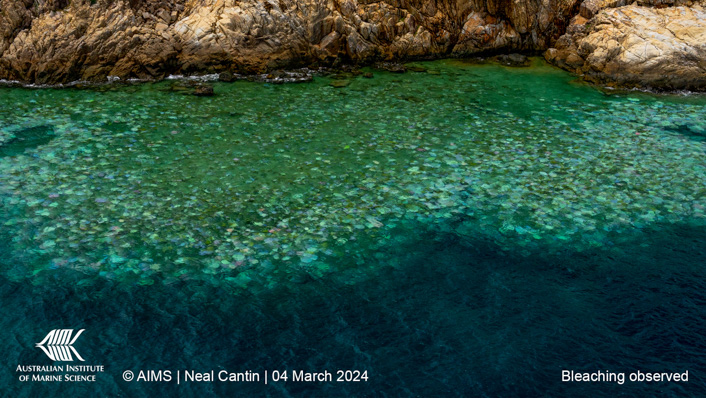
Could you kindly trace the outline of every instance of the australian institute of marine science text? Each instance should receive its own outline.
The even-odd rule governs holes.
[[[51,373],[60,372],[104,372],[104,365],[18,365],[16,372],[28,373],[29,372],[53,372]]]

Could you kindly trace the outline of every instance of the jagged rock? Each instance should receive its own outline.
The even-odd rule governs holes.
[[[699,3],[689,7],[682,6],[676,7],[658,8],[633,5],[602,10],[589,19],[580,14],[574,18],[565,35],[558,40],[555,47],[548,50],[544,55],[547,60],[561,67],[584,76],[587,80],[597,83],[625,87],[638,87],[662,90],[706,90],[706,13]]]
[[[273,71],[305,66],[341,67],[346,64],[380,63],[393,65],[412,59],[470,55],[484,53],[547,51],[544,56],[557,65],[585,75],[588,80],[602,83],[611,82],[621,85],[700,89],[703,85],[703,50],[704,0],[639,0],[627,7],[628,0],[550,0],[438,0],[384,1],[334,0],[329,1],[295,0],[264,1],[248,0],[45,0],[34,1],[0,0],[0,79],[48,84],[87,80],[103,82],[108,78],[162,78],[172,74],[205,74],[226,70],[239,74],[256,74],[258,79],[276,82],[309,80],[311,75],[266,78]],[[508,55],[500,61],[515,64]]]
[[[610,8],[615,8],[633,4],[640,6],[653,7],[657,7],[661,8],[671,6],[690,6],[696,4],[702,0],[619,0],[585,0],[581,3],[578,14],[587,19],[593,18],[599,11]]]
[[[507,0],[469,1],[446,0],[401,2],[389,0],[377,2],[350,0],[315,1],[309,0],[258,1],[252,0],[96,0],[28,1],[0,0],[0,78],[39,83],[58,83],[79,80],[105,81],[107,76],[125,78],[162,78],[171,74],[215,73],[225,70],[240,73],[261,74],[280,69],[305,66],[334,66],[346,63],[400,62],[417,57],[463,56],[490,50],[542,50],[560,35],[578,0],[528,0],[513,2]]]

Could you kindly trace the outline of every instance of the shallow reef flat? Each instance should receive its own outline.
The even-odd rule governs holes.
[[[410,225],[429,225],[468,239],[484,237],[510,253],[608,250],[623,238],[654,224],[703,224],[706,219],[705,98],[697,96],[656,96],[639,92],[605,93],[580,83],[535,59],[531,68],[514,68],[452,60],[413,64],[405,75],[375,70],[373,79],[356,76],[318,76],[311,83],[278,85],[248,82],[215,83],[215,98],[199,98],[178,92],[179,81],[85,89],[4,89],[0,102],[0,132],[11,139],[0,147],[0,221],[4,255],[2,272],[15,280],[65,267],[133,284],[171,283],[179,279],[203,279],[237,288],[261,289],[341,272],[365,273],[370,256],[408,236]],[[344,79],[348,84],[335,88],[330,82]]]

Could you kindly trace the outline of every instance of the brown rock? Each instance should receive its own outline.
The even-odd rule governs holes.
[[[371,2],[355,0],[314,1],[308,0],[283,0],[272,2],[249,0],[196,0],[34,1],[0,0],[0,78],[29,82],[56,83],[78,80],[105,81],[107,76],[125,78],[162,78],[170,74],[212,73],[225,70],[241,73],[259,74],[308,65],[331,66],[341,62],[354,64],[387,61],[401,62],[416,57],[464,56],[492,49],[523,50],[543,49],[564,30],[561,21],[567,20],[578,0],[524,0],[520,3],[501,0],[476,1],[428,0]]]
[[[0,79],[39,83],[64,83],[78,80],[105,81],[108,76],[127,78],[162,78],[171,74],[216,73],[223,70],[252,74],[266,74],[276,70],[307,66],[336,66],[380,62],[390,65],[412,59],[471,55],[486,52],[506,53],[550,50],[545,53],[547,59],[559,66],[583,74],[591,81],[636,86],[702,89],[704,76],[704,0],[638,0],[628,7],[632,0],[494,0],[478,1],[438,0],[386,1],[334,0],[330,1],[290,0],[267,2],[252,0],[114,0],[109,1],[59,0],[34,1],[0,0]],[[272,78],[276,82],[308,80],[306,73],[302,79],[286,76]],[[500,62],[517,64],[508,57]],[[393,71],[402,72],[404,68],[392,66]]]
[[[406,69],[404,65],[398,63],[390,62],[386,62],[382,63],[379,63],[375,64],[375,68],[388,71],[388,72],[397,73],[405,73]]]
[[[213,96],[215,95],[213,87],[208,85],[199,85],[194,89],[193,93],[195,96],[208,97]]]
[[[663,90],[706,90],[706,13],[701,6],[657,8],[630,5],[630,6],[602,10],[589,20],[575,18],[566,35],[557,41],[556,48],[545,52],[545,58],[559,66],[583,74],[588,81],[626,87],[639,87]]]
[[[233,73],[227,71],[219,74],[219,81],[228,82],[232,82],[236,80],[235,74],[234,76]]]
[[[514,53],[512,54],[505,54],[497,56],[496,60],[502,64],[508,66],[519,67],[528,66],[530,62],[526,56],[520,54]]]

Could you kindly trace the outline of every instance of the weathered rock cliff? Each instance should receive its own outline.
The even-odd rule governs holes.
[[[664,89],[685,89],[706,90],[706,13],[702,7],[706,0],[639,0],[629,6],[625,0],[511,0],[269,0],[0,0],[0,78],[39,83],[58,83],[79,80],[104,81],[109,75],[124,78],[160,78],[167,75],[218,72],[258,73],[273,69],[310,66],[468,55],[485,52],[544,51],[549,61],[598,83]]]
[[[661,90],[706,90],[706,12],[703,7],[705,1],[673,0],[642,0],[626,7],[624,0],[588,0],[581,5],[580,14],[573,18],[567,32],[544,55],[548,60],[566,69],[582,75],[589,81],[616,86],[649,88]]]
[[[42,83],[64,82],[81,79],[105,80],[106,76],[156,78],[175,73],[196,73],[225,71],[256,72],[278,68],[313,65],[329,65],[339,62],[363,62],[446,56],[458,56],[491,51],[544,50],[564,32],[566,23],[577,10],[578,0],[388,0],[375,2],[367,0],[149,0],[0,0],[0,78]]]

